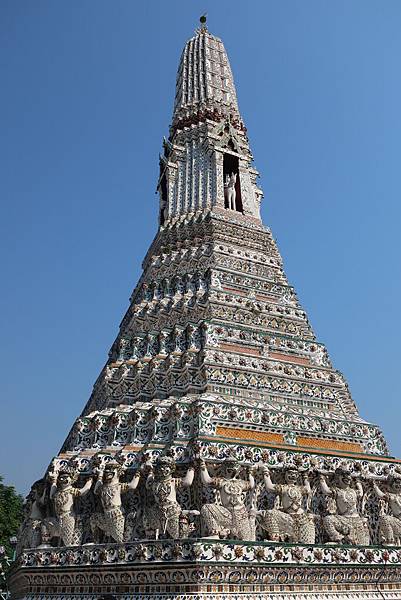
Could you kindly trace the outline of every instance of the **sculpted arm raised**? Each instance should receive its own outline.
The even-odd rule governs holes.
[[[255,483],[253,467],[249,467],[248,472],[249,489],[252,490],[255,488]]]
[[[200,472],[201,480],[204,485],[211,485],[213,482],[213,478],[211,478],[208,472],[206,464],[204,460],[200,460]]]
[[[381,499],[383,499],[387,496],[386,495],[382,490],[381,491],[377,484],[376,481],[373,481],[373,490],[376,495]]]
[[[327,484],[327,482],[325,477],[323,474],[319,474],[319,481],[321,490],[323,494],[328,495],[332,495],[333,492]]]
[[[181,485],[184,487],[189,487],[192,485],[194,478],[195,470],[194,472],[194,467],[191,465],[188,469],[186,474],[185,476],[181,481]]]
[[[356,490],[358,498],[362,498],[364,493],[364,491],[360,480],[358,478],[356,481]]]
[[[95,467],[93,471],[94,477],[96,481],[95,485],[93,489],[93,493],[97,495],[98,494],[99,494],[103,484],[103,480],[104,468],[100,467]]]
[[[310,496],[312,492],[309,480],[307,473],[304,473],[303,478],[303,482],[306,495]]]
[[[94,490],[94,494],[98,494],[102,485],[102,481],[99,479],[98,479],[95,485]]]
[[[102,469],[95,469],[94,472],[96,479],[97,477],[96,482],[93,490],[94,494],[99,494],[101,489],[103,485],[103,476],[104,470]]]
[[[135,490],[137,487],[139,483],[141,476],[141,474],[139,470],[134,474],[134,475],[131,481],[127,484],[129,489],[131,490]]]
[[[145,484],[147,489],[149,489],[155,479],[154,474],[153,468],[150,468],[147,475],[146,482]]]
[[[88,493],[91,488],[93,481],[92,477],[91,479],[90,477],[85,484],[81,489],[78,489],[80,495],[82,496]]]
[[[52,500],[57,491],[56,479],[57,477],[54,473],[50,473],[52,474],[49,474],[50,488],[49,496],[50,500]]]
[[[270,472],[267,466],[263,466],[263,473],[265,486],[268,491],[275,493],[276,491],[276,485],[272,483],[271,479]]]

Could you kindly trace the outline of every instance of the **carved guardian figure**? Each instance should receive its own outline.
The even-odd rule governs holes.
[[[124,537],[126,518],[127,516],[131,520],[136,516],[132,514],[126,515],[122,506],[121,495],[131,490],[135,490],[138,485],[140,477],[140,472],[137,472],[129,483],[120,483],[119,479],[122,471],[121,465],[113,460],[105,464],[103,472],[100,472],[94,490],[95,495],[99,496],[102,512],[94,513],[91,517],[90,522],[91,528],[95,541],[99,541],[99,533],[103,532],[115,541],[120,543],[124,541]]]
[[[367,519],[359,514],[358,507],[358,502],[363,498],[363,489],[360,481],[356,480],[355,487],[352,486],[352,480],[350,472],[341,468],[337,468],[335,472],[333,486],[329,487],[323,474],[319,475],[321,491],[329,498],[329,515],[323,517],[323,525],[330,542],[337,543],[368,545],[370,541]]]
[[[376,495],[383,501],[384,505],[385,514],[381,514],[378,521],[380,542],[389,545],[401,545],[401,477],[399,476],[389,476],[387,480],[387,486],[388,490],[384,492],[379,488],[376,482],[373,483],[373,489]]]
[[[250,517],[248,510],[245,504],[245,493],[254,489],[255,483],[251,469],[248,474],[248,482],[237,478],[241,467],[237,461],[228,459],[223,463],[223,477],[210,477],[205,462],[200,460],[201,480],[204,485],[210,486],[218,490],[220,494],[221,504],[206,504],[202,506],[201,513],[202,526],[206,537],[217,538],[231,538],[243,540],[255,540],[254,522]]]
[[[303,485],[298,485],[299,474],[296,468],[291,468],[286,469],[284,474],[285,484],[273,484],[270,475],[269,469],[266,465],[263,469],[265,487],[267,491],[276,494],[276,500],[274,509],[264,511],[260,511],[262,528],[266,530],[268,534],[268,539],[272,541],[281,541],[313,544],[315,541],[315,533],[314,514],[305,511],[303,506],[304,498],[310,499],[311,495],[311,488],[307,475],[303,474]]]
[[[226,174],[224,185],[224,193],[226,204],[228,209],[236,211],[236,191],[235,187],[237,178],[237,173]]]
[[[199,514],[199,511],[183,511],[177,500],[177,490],[191,486],[194,478],[194,467],[190,465],[185,476],[181,478],[173,478],[175,466],[173,458],[166,456],[161,456],[156,460],[155,465],[148,464],[149,472],[146,483],[146,487],[148,494],[148,502],[144,509],[144,524],[147,537],[155,538],[164,537],[176,539],[187,536],[191,529],[189,518],[189,514]]]
[[[44,478],[35,482],[32,486],[30,492],[27,497],[24,507],[24,518],[19,531],[16,552],[17,557],[24,549],[35,548],[42,545],[46,545],[49,540],[49,533],[46,521],[47,512],[46,493],[46,483]]]
[[[65,546],[80,545],[82,536],[82,527],[78,517],[75,511],[74,504],[75,499],[88,493],[92,485],[92,478],[88,479],[83,488],[78,488],[73,485],[77,478],[77,473],[70,467],[62,468],[57,474],[53,472],[49,473],[49,479],[51,483],[50,497],[54,505],[55,519],[48,520],[52,527],[52,534],[58,536]]]

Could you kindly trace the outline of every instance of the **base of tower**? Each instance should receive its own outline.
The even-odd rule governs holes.
[[[245,542],[189,539],[180,541],[168,540],[156,541],[152,540],[123,544],[97,545],[63,548],[38,549],[24,552],[13,569],[9,579],[9,585],[13,599],[38,600],[76,600],[81,597],[90,600],[120,598],[126,600],[204,600],[214,598],[220,600],[260,600],[268,595],[276,599],[301,598],[305,600],[350,600],[401,599],[401,548],[391,547],[277,544],[261,542]]]

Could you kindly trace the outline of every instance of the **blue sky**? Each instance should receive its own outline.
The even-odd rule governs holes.
[[[2,288],[0,317],[2,374],[0,436],[0,473],[22,493],[40,476],[83,407],[115,337],[147,248],[156,232],[158,155],[171,118],[176,70],[181,49],[196,27],[201,13],[207,10],[209,29],[223,39],[231,61],[240,105],[264,191],[263,217],[277,239],[290,278],[320,340],[326,344],[336,367],[344,373],[363,417],[382,426],[393,454],[400,456],[400,337],[401,114],[400,39],[401,5],[400,0],[256,0],[245,2],[82,0],[78,2],[3,0],[0,5],[0,132],[0,229]]]

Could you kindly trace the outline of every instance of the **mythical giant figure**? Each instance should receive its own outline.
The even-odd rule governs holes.
[[[235,187],[237,178],[237,173],[230,173],[232,175],[226,174],[224,184],[224,195],[226,203],[228,209],[232,210],[236,210],[236,191]]]
[[[79,518],[75,511],[74,502],[75,499],[88,493],[92,485],[92,478],[88,479],[84,487],[78,488],[73,485],[77,478],[78,474],[72,467],[63,467],[58,471],[53,471],[49,472],[48,477],[51,484],[50,493],[50,500],[54,502],[55,519],[48,519],[53,536],[58,536],[65,546],[80,545],[83,531]]]
[[[308,501],[311,496],[311,489],[308,477],[305,472],[303,476],[303,485],[298,484],[299,474],[296,468],[287,468],[284,475],[285,479],[285,484],[273,484],[270,475],[268,467],[264,465],[263,470],[265,487],[267,491],[276,494],[276,499],[274,508],[270,510],[262,511],[258,513],[261,517],[261,526],[267,531],[269,540],[276,541],[282,541],[306,543],[313,544],[315,541],[315,535],[314,514],[305,511],[303,505],[305,496]]]
[[[388,513],[380,515],[379,520],[379,532],[380,542],[389,545],[401,545],[401,478],[399,474],[398,476],[389,476],[387,480],[387,486],[388,490],[384,492],[379,488],[376,482],[373,482],[373,489],[375,493],[385,504],[385,509]]]
[[[49,540],[49,533],[46,521],[47,513],[46,509],[47,505],[46,499],[47,495],[46,483],[44,479],[37,481],[33,484],[24,504],[24,518],[19,531],[16,552],[17,557],[25,548],[35,548],[41,545],[46,545]]]
[[[358,502],[363,498],[363,489],[360,481],[356,479],[355,488],[352,484],[352,478],[350,472],[342,468],[337,468],[334,475],[333,487],[329,487],[323,474],[319,475],[321,490],[330,500],[328,508],[329,515],[323,517],[323,525],[330,542],[337,543],[368,545],[370,540],[367,519],[359,514],[358,507]]]
[[[135,515],[131,513],[126,515],[122,505],[121,495],[129,491],[137,488],[141,475],[138,470],[132,479],[129,483],[120,483],[120,477],[122,470],[121,465],[115,461],[110,461],[105,464],[104,469],[98,472],[98,478],[94,490],[95,495],[99,496],[102,510],[91,515],[90,522],[92,533],[96,542],[99,542],[99,532],[101,531],[112,538],[116,542],[129,541],[124,539],[125,528],[127,519],[132,521]]]
[[[201,511],[202,526],[207,537],[216,538],[230,538],[244,540],[255,540],[255,534],[254,519],[251,518],[245,503],[245,493],[254,489],[255,485],[252,469],[248,469],[248,481],[237,478],[242,466],[236,460],[226,459],[223,464],[223,477],[210,477],[205,461],[200,460],[201,480],[204,485],[211,486],[219,491],[221,501],[221,505],[216,503],[203,505]]]
[[[148,501],[144,511],[144,523],[146,536],[151,538],[168,537],[175,539],[186,537],[191,529],[189,522],[189,515],[200,513],[196,511],[183,510],[177,500],[177,490],[191,486],[194,479],[194,468],[192,464],[188,469],[185,477],[174,478],[175,463],[173,458],[169,456],[159,456],[153,466],[150,462],[147,466],[149,471],[146,483],[146,488],[148,495]]]

